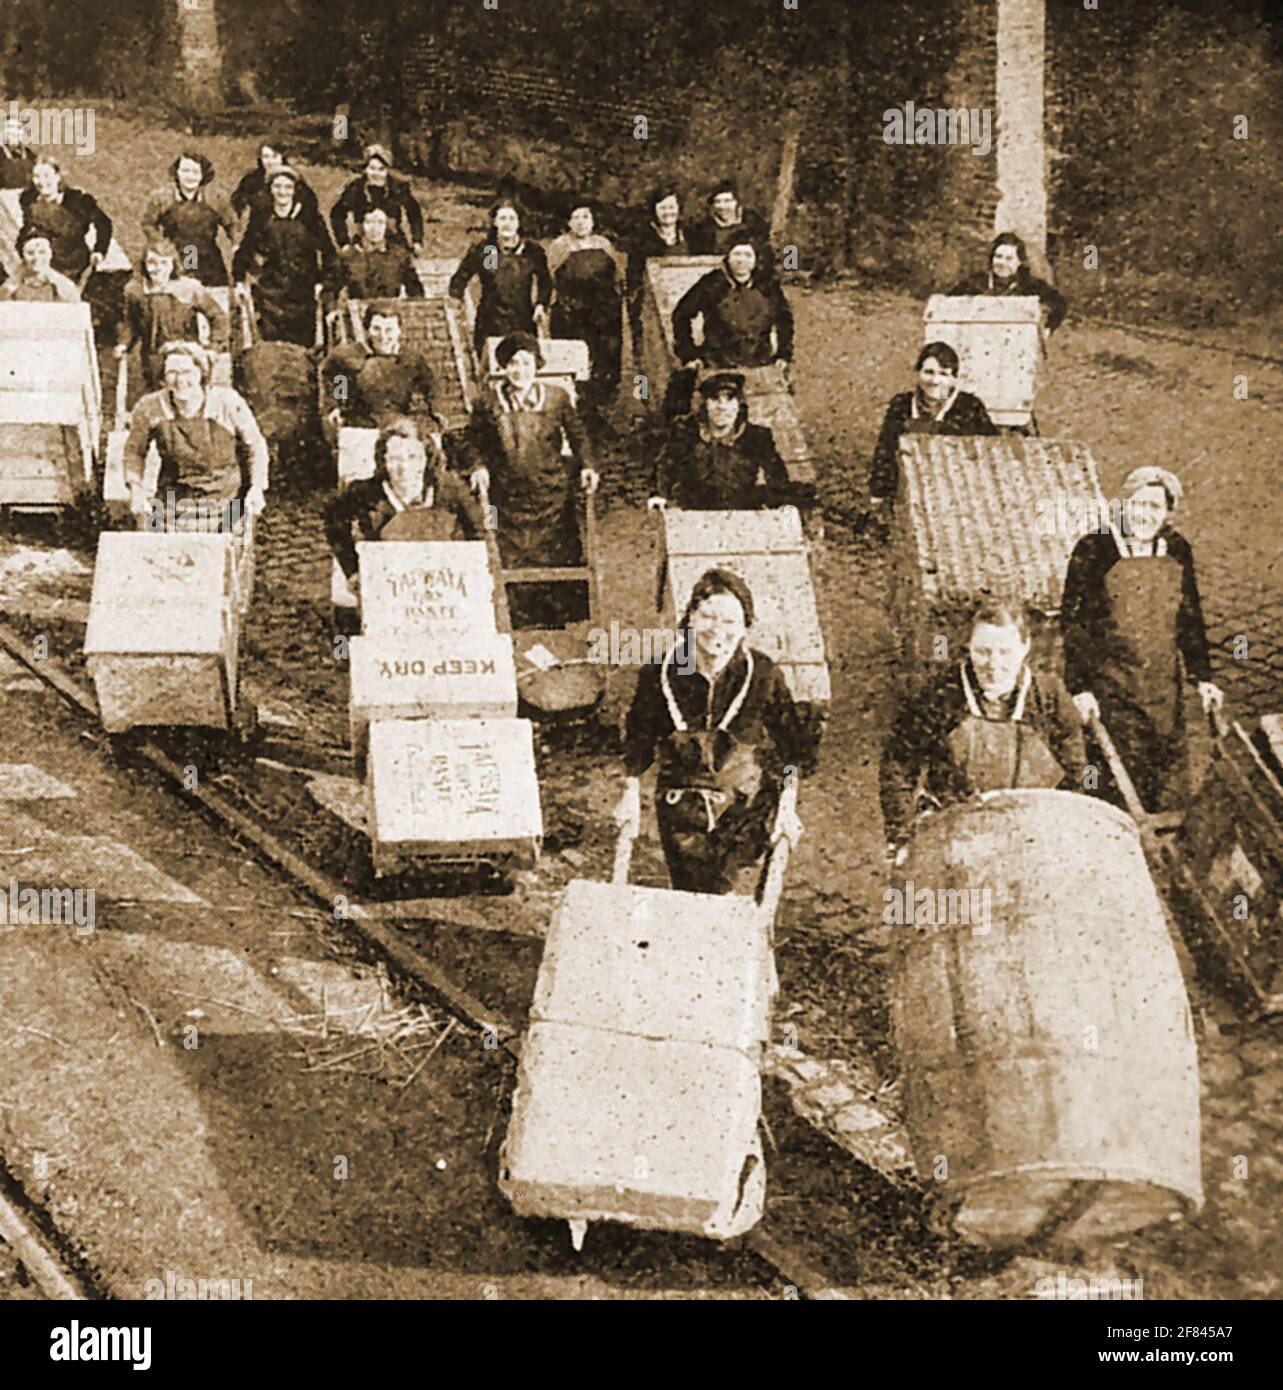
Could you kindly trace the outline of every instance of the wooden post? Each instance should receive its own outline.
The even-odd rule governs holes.
[[[997,0],[996,101],[997,206],[994,232],[1017,231],[1040,262],[1045,263],[1047,234],[1047,203],[1044,93],[1045,85],[1045,0]]]

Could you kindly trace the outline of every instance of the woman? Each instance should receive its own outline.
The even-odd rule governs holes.
[[[142,344],[143,375],[148,390],[158,390],[162,384],[164,364],[161,349],[171,341],[199,341],[201,316],[207,321],[210,341],[222,342],[227,334],[227,315],[199,281],[189,276],[174,276],[179,254],[172,243],[155,237],[145,249],[142,272],[129,280],[124,291],[124,309],[120,321],[115,356],[122,360],[136,343]]]
[[[584,561],[576,511],[576,479],[582,488],[594,491],[600,481],[592,466],[591,448],[571,400],[563,388],[537,379],[536,374],[543,361],[537,340],[528,334],[511,334],[498,345],[496,356],[505,378],[475,409],[463,443],[472,486],[494,505],[498,521],[498,543],[504,568],[580,566]],[[562,626],[577,619],[562,584],[523,584],[513,588],[513,626]]]
[[[597,410],[606,405],[619,387],[622,338],[622,279],[619,256],[611,240],[596,232],[594,207],[583,198],[570,210],[567,232],[554,240],[548,248],[547,261],[556,294],[551,315],[551,333],[554,338],[583,340],[589,350],[590,376],[582,391],[585,409]]]
[[[0,299],[7,301],[56,303],[81,303],[80,292],[72,281],[52,268],[52,246],[50,237],[43,231],[29,229],[19,235],[17,248],[22,260],[22,265],[13,277],[5,280],[0,290]]]
[[[729,180],[723,180],[712,189],[708,198],[708,216],[690,230],[691,254],[706,255],[724,255],[735,245],[746,240],[756,251],[759,269],[764,279],[773,279],[774,271],[769,227],[760,215],[743,207],[739,200],[736,184]]]
[[[1049,336],[1065,318],[1067,306],[1064,296],[1047,282],[1032,276],[1027,263],[1027,251],[1023,240],[1014,233],[1006,232],[996,237],[991,246],[987,270],[978,272],[963,279],[948,292],[954,296],[981,295],[1036,296],[1046,311],[1045,330]]]
[[[870,492],[875,500],[894,498],[898,486],[900,437],[907,433],[927,433],[963,436],[995,435],[997,431],[982,401],[971,393],[960,391],[957,384],[959,358],[953,348],[943,342],[931,342],[923,347],[914,363],[918,381],[914,391],[897,394],[890,402],[873,456],[870,480]]]
[[[145,236],[158,233],[179,248],[181,270],[207,287],[226,287],[228,280],[227,263],[219,243],[220,234],[230,242],[233,234],[233,219],[222,206],[210,200],[206,191],[214,176],[214,166],[204,155],[193,151],[183,151],[170,168],[170,185],[156,196],[145,215],[143,225]]]
[[[111,245],[114,224],[91,195],[81,190],[65,185],[58,161],[43,155],[32,165],[31,186],[23,190],[19,199],[23,214],[23,231],[38,230],[48,235],[52,249],[52,267],[82,288],[90,273],[104,258]],[[91,230],[95,238],[92,253],[87,238]]]
[[[1086,759],[1080,717],[1062,681],[1052,673],[1034,672],[1028,664],[1031,631],[1024,607],[986,602],[974,613],[966,658],[948,667],[904,701],[883,750],[879,791],[887,840],[894,846],[912,837],[913,824],[923,805],[939,807],[985,792],[1006,788],[1082,790]]]
[[[722,373],[707,378],[699,387],[704,403],[697,415],[675,422],[657,454],[652,506],[670,504],[683,509],[735,509],[782,506],[794,500],[794,489],[769,429],[749,423],[742,374]]]
[[[124,473],[134,514],[141,517],[155,508],[147,478],[149,450],[154,446],[161,462],[155,492],[168,494],[162,512],[168,520],[174,510],[192,509],[203,522],[212,514],[220,529],[230,529],[243,510],[254,516],[264,509],[268,486],[269,460],[267,444],[247,403],[234,389],[209,385],[212,365],[209,354],[195,342],[169,343],[162,352],[164,388],[141,397],[133,410],[123,455]]]
[[[1150,466],[1134,469],[1123,482],[1120,525],[1081,537],[1070,556],[1061,606],[1066,682],[1084,719],[1098,716],[1113,740],[1147,810],[1177,810],[1184,801],[1187,754],[1182,677],[1196,685],[1205,711],[1220,710],[1224,695],[1214,683],[1191,546],[1169,521],[1183,494],[1179,480],[1166,469]]]
[[[662,186],[652,192],[648,201],[649,221],[634,243],[628,257],[627,274],[627,293],[634,360],[639,360],[642,332],[642,316],[645,292],[647,262],[652,258],[688,256],[692,254],[680,217],[681,209],[677,193],[669,186]]]
[[[365,163],[364,173],[346,185],[330,213],[330,222],[335,241],[340,249],[351,243],[353,229],[362,227],[366,214],[373,209],[383,210],[387,217],[391,241],[417,248],[423,243],[424,231],[423,215],[408,182],[390,174],[393,162],[390,151],[381,144],[371,144],[364,149]]]
[[[673,890],[708,893],[753,892],[767,848],[782,835],[795,844],[802,830],[796,814],[797,778],[813,770],[815,749],[779,668],[747,641],[754,617],[753,597],[742,579],[726,570],[711,569],[695,583],[682,622],[681,642],[658,664],[643,666],[626,722],[625,789],[615,809],[615,819],[636,837],[640,821],[640,779],[659,755],[655,802],[659,833]]]
[[[449,297],[460,302],[473,278],[480,282],[480,298],[475,321],[474,344],[479,355],[483,355],[487,338],[519,333],[546,335],[548,308],[553,290],[544,248],[521,237],[521,213],[513,201],[499,200],[491,210],[491,233],[468,250],[449,284]]]
[[[325,283],[333,273],[334,253],[328,236],[308,220],[299,193],[300,180],[294,171],[283,166],[270,177],[271,204],[266,211],[253,211],[246,233],[233,258],[233,277],[242,290],[253,274],[258,337],[262,341],[282,341],[309,347],[317,340],[316,305]]]
[[[755,244],[746,239],[737,239],[728,247],[721,266],[702,277],[679,300],[673,312],[673,330],[676,353],[683,364],[700,363],[719,369],[749,368],[792,361],[794,323],[791,310],[780,286],[760,272]],[[703,315],[703,343],[696,346],[693,334],[693,319]]]
[[[260,145],[257,165],[245,174],[234,189],[231,199],[232,210],[238,218],[247,218],[256,212],[266,214],[272,207],[271,181],[276,172],[289,167],[285,144],[274,140]],[[295,173],[295,196],[300,208],[300,216],[328,242],[329,238],[314,189]]]
[[[361,238],[343,248],[339,256],[339,290],[349,298],[364,302],[402,297],[425,298],[425,290],[416,270],[412,254],[402,242],[388,241],[388,215],[382,208],[372,207],[363,214]]]
[[[377,541],[390,531],[406,538],[425,540],[476,540],[483,537],[483,522],[479,507],[462,480],[451,474],[438,444],[431,438],[425,443],[414,420],[402,417],[388,421],[381,429],[375,447],[375,471],[371,478],[351,483],[331,499],[325,510],[326,537],[334,556],[354,593],[359,585],[357,541]]]

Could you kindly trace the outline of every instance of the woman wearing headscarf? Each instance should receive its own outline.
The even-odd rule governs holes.
[[[271,188],[272,179],[277,171],[290,167],[285,144],[276,139],[260,144],[257,164],[241,178],[231,196],[231,204],[234,214],[241,219],[249,218],[256,212],[265,214],[271,210],[273,199]],[[299,206],[299,216],[328,242],[329,236],[315,192],[298,173],[294,171],[295,199]]]
[[[1082,790],[1086,758],[1080,716],[1059,676],[1030,668],[1030,625],[1023,606],[984,601],[973,615],[967,651],[962,660],[947,666],[904,699],[883,750],[880,774],[880,794],[886,838],[894,846],[912,837],[915,818],[923,809],[938,808],[982,793],[1003,789],[1047,789]]]
[[[598,484],[590,444],[567,391],[536,376],[543,359],[536,338],[519,332],[503,339],[495,355],[505,377],[477,404],[462,443],[472,486],[496,508],[499,552],[505,568],[559,568],[583,565],[584,559],[576,509],[576,493],[581,488],[594,491]],[[513,592],[514,625],[560,625],[573,620],[564,585],[518,585]]]
[[[987,270],[975,272],[954,286],[948,293],[956,296],[979,295],[1033,296],[1039,299],[1046,313],[1045,330],[1048,335],[1055,331],[1065,317],[1067,304],[1064,296],[1049,283],[1034,276],[1029,269],[1025,243],[1017,234],[1006,232],[997,236],[991,245]]]
[[[782,506],[798,499],[769,429],[749,423],[743,375],[721,372],[701,382],[702,409],[694,415],[674,422],[657,452],[652,505],[669,504],[682,509],[743,509]]]
[[[688,256],[692,254],[680,217],[681,207],[679,198],[673,186],[663,185],[652,191],[647,204],[650,219],[634,241],[629,253],[627,267],[627,293],[634,359],[640,351],[647,262],[652,258]]]
[[[233,258],[233,276],[239,288],[254,276],[254,300],[260,341],[280,341],[311,347],[317,338],[315,303],[334,270],[334,251],[327,232],[306,216],[298,191],[300,180],[294,170],[282,166],[270,177],[271,202],[267,209],[253,211],[244,237]]]
[[[625,787],[613,814],[636,837],[640,823],[640,779],[658,758],[655,805],[660,838],[673,890],[708,893],[753,892],[767,850],[781,836],[796,844],[802,828],[796,813],[798,778],[813,771],[816,747],[777,665],[748,641],[755,609],[747,584],[732,572],[712,568],[694,584],[676,645],[661,662],[643,665],[625,726]]]
[[[171,242],[153,237],[144,253],[141,270],[127,283],[124,292],[124,310],[118,327],[117,358],[124,358],[136,343],[141,343],[143,374],[148,390],[158,390],[162,384],[164,362],[160,350],[171,341],[198,341],[200,316],[208,322],[210,341],[224,341],[227,329],[227,316],[205,287],[194,277],[175,274],[179,254]]]
[[[361,230],[367,211],[378,208],[387,214],[389,239],[417,248],[422,244],[424,235],[423,215],[408,182],[391,174],[393,159],[387,146],[372,143],[364,149],[365,166],[362,174],[346,185],[330,213],[330,222],[335,241],[340,249],[351,243],[355,230]]]
[[[229,212],[209,196],[207,190],[214,177],[214,165],[200,152],[185,150],[171,165],[169,186],[158,193],[146,211],[143,221],[144,233],[149,236],[158,233],[177,248],[181,273],[193,277],[208,287],[225,287],[228,283],[228,268],[219,240],[221,234],[230,244],[233,234],[233,221]]]
[[[548,268],[553,279],[555,298],[551,314],[551,337],[583,340],[589,351],[590,377],[582,392],[586,410],[601,410],[619,388],[622,335],[622,275],[620,257],[611,241],[596,231],[594,206],[583,198],[570,210],[567,232],[553,240],[547,251]]]
[[[357,543],[395,537],[425,540],[477,540],[483,537],[483,521],[478,505],[462,480],[448,470],[440,445],[429,435],[425,440],[414,420],[401,417],[390,420],[381,428],[375,447],[375,469],[372,477],[350,483],[332,498],[325,510],[325,531],[332,553],[354,591],[359,579]]]
[[[907,433],[926,433],[965,436],[994,435],[997,431],[982,401],[975,395],[959,390],[957,380],[959,361],[956,351],[946,343],[932,342],[922,348],[915,362],[918,386],[912,391],[897,394],[889,404],[873,456],[870,479],[870,491],[873,499],[894,498],[898,486],[900,437]]]
[[[1224,698],[1213,678],[1192,549],[1169,519],[1183,497],[1179,480],[1165,468],[1150,466],[1134,469],[1123,482],[1120,520],[1102,532],[1085,534],[1076,544],[1068,563],[1061,608],[1066,683],[1084,719],[1098,716],[1112,738],[1147,810],[1178,810],[1186,795],[1187,754],[1183,684],[1195,684],[1205,711],[1220,709]]]
[[[42,155],[31,167],[31,185],[20,194],[24,232],[30,229],[43,231],[51,240],[53,268],[81,287],[89,272],[103,260],[112,242],[113,222],[89,193],[65,184],[61,168],[57,161]],[[87,238],[92,229],[94,236],[94,247],[91,253]]]
[[[553,289],[545,252],[538,243],[525,239],[521,233],[521,212],[513,201],[501,198],[491,209],[491,228],[487,237],[473,244],[462,259],[449,284],[449,296],[461,302],[472,279],[477,278],[481,287],[475,322],[474,343],[478,354],[483,354],[487,338],[519,333],[536,334],[545,327]]]

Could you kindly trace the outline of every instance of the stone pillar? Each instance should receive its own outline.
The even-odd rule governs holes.
[[[1044,96],[1045,33],[1045,0],[997,0],[996,101],[997,206],[993,231],[1013,230],[1025,239],[1032,257],[1045,263],[1047,235],[1047,198]]]

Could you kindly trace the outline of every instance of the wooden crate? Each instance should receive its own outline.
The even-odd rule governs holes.
[[[1190,804],[1169,877],[1178,906],[1177,921],[1194,926],[1219,957],[1228,977],[1249,995],[1254,1006],[1269,1014],[1283,1011],[1283,783],[1270,736],[1273,717],[1264,716],[1259,730],[1250,733],[1236,722],[1225,737],[1218,739],[1205,782]]]
[[[490,550],[483,541],[361,542],[357,547],[361,579],[363,632],[380,638],[429,634],[442,625],[463,625],[479,636],[497,632],[495,587],[490,568]]]
[[[500,861],[532,866],[537,862],[543,831],[531,723],[517,719],[487,720],[377,720],[369,726],[367,793],[372,856],[376,873],[386,873],[413,859],[456,861]]]
[[[912,434],[901,436],[899,494],[893,543],[891,608],[903,655],[903,675],[914,681],[938,660],[957,661],[966,644],[971,613],[983,597],[1022,601],[1048,620],[1036,643],[1037,659],[1059,671],[1058,616],[1069,555],[1083,531],[1107,514],[1091,450],[1076,442],[1006,436],[962,437]]]
[[[372,720],[385,718],[508,719],[517,717],[517,689],[511,635],[470,633],[455,631],[428,637],[393,639],[353,638],[349,645],[350,694],[349,718],[352,748],[360,748],[366,727]]]
[[[10,505],[66,504],[91,481],[102,425],[101,390],[89,306],[0,301],[0,502]]]
[[[604,1029],[656,1039],[739,1049],[755,1061],[769,1039],[771,1001],[775,985],[769,920],[750,897],[698,894],[629,885],[575,880],[567,886],[547,935],[530,1015],[533,1021]]]
[[[726,568],[743,578],[752,593],[756,614],[748,641],[779,664],[797,701],[824,706],[831,698],[830,679],[809,560],[795,507],[755,511],[685,511],[669,508],[662,512],[661,562],[664,575],[664,617],[672,628],[681,620],[693,586],[709,568]]]
[[[738,1049],[652,1039],[594,1027],[537,1022],[526,1032],[509,1127],[500,1162],[500,1188],[519,1215],[583,1221],[608,1220],[644,1228],[683,1231],[723,1239],[742,1233],[756,1223],[762,1209],[766,1176],[757,1131],[762,1102],[757,1064]]]
[[[105,730],[115,733],[140,725],[231,727],[236,707],[239,622],[232,537],[221,535],[106,532],[100,536],[84,648],[87,666],[95,684]]]
[[[352,482],[372,478],[375,468],[374,453],[379,431],[375,429],[359,429],[345,426],[340,428],[338,436],[338,486],[342,488]],[[331,560],[331,603],[337,607],[355,609],[358,604],[337,561]]]
[[[1041,347],[1041,306],[1037,296],[930,296],[924,314],[924,342],[941,341],[953,346],[960,359],[958,382],[961,389],[979,396],[996,425],[1027,426],[1032,415]]]

